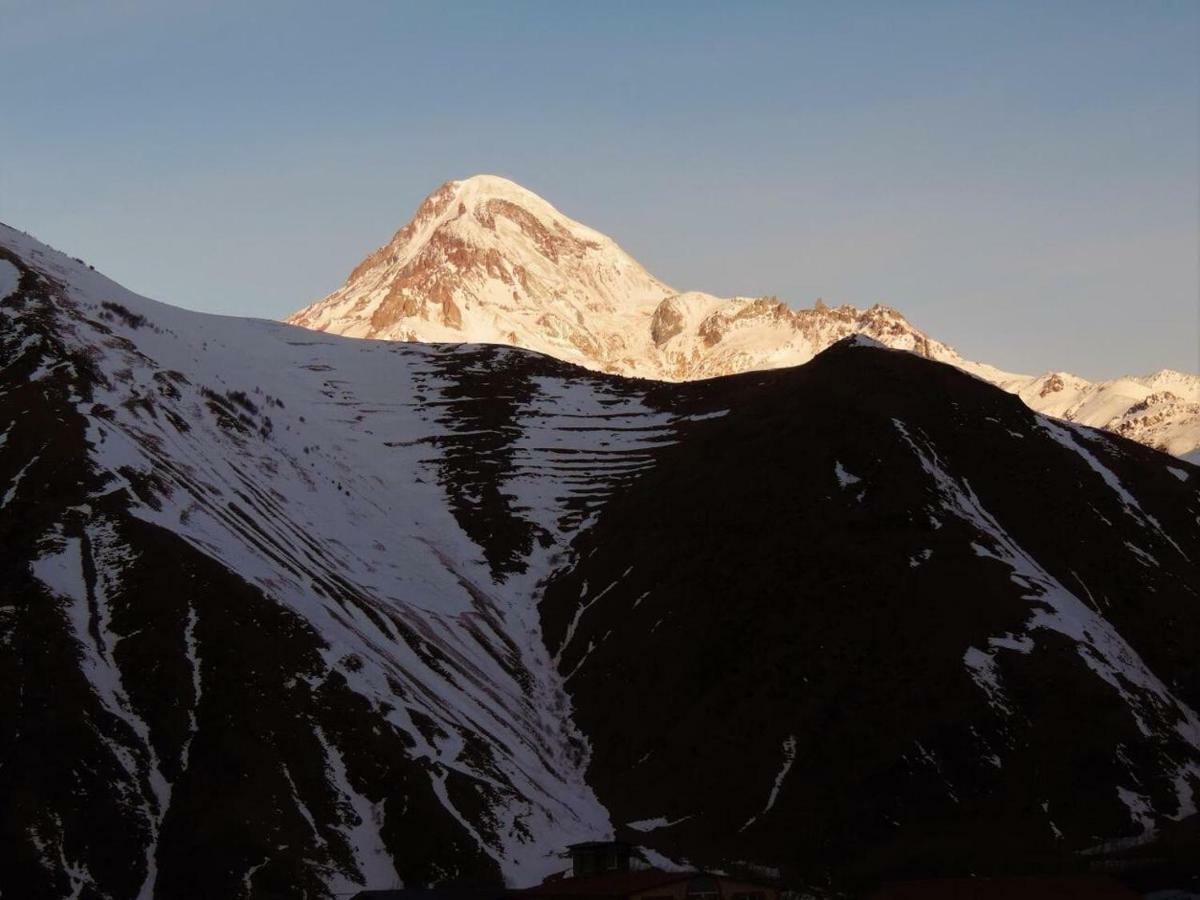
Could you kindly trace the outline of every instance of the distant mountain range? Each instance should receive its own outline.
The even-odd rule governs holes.
[[[464,881],[525,886],[562,867],[563,844],[616,835],[641,846],[650,860],[731,870],[772,866],[791,887],[855,890],[888,877],[1086,869],[1114,845],[1144,844],[1197,821],[1200,758],[1200,468],[1115,435],[1038,414],[1013,395],[934,358],[945,351],[888,311],[776,313],[782,322],[867,322],[897,343],[921,339],[920,353],[890,351],[866,336],[843,338],[804,365],[682,383],[616,377],[514,347],[355,341],[277,323],[197,314],[142,298],[22,233],[0,225],[0,895],[27,898],[337,897],[361,888]],[[482,272],[443,217],[459,214],[464,229],[526,234],[559,259],[491,262],[520,285],[510,321],[534,327],[522,300],[567,263],[616,252],[600,236],[482,201],[484,181],[444,188],[407,236],[467,274]],[[458,287],[406,295],[387,248],[351,281],[377,280],[379,327],[437,320],[446,337],[494,314]],[[673,325],[661,291],[655,361],[686,334],[701,349],[713,315]],[[632,263],[595,280],[617,308],[633,284],[658,285]],[[590,300],[541,298],[579,328]],[[646,347],[631,313],[625,348],[606,343],[613,362]],[[743,335],[736,314],[709,350]]]
[[[721,298],[698,292],[678,292],[650,274],[611,239],[567,217],[537,195],[506,179],[484,175],[442,185],[421,204],[413,219],[355,269],[341,289],[288,318],[292,324],[348,336],[412,341],[504,344],[534,350],[598,371],[672,381],[683,381],[802,364],[847,335],[865,334],[886,345],[953,365],[1020,396],[1031,408],[1071,421],[1106,429],[1179,456],[1200,448],[1200,375],[1163,370],[1151,375],[1093,383],[1061,371],[1030,377],[964,359],[952,348],[914,327],[898,311],[884,306],[793,309],[776,298]]]

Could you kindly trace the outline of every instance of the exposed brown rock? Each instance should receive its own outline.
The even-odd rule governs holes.
[[[656,309],[651,321],[651,335],[655,345],[660,347],[671,338],[682,332],[684,318],[679,308],[680,300],[676,297],[672,297],[663,300]]]
[[[773,297],[764,297],[745,303],[733,313],[726,309],[721,309],[707,317],[701,324],[698,332],[707,347],[711,347],[720,342],[725,335],[738,323],[743,323],[755,319],[777,322],[791,320],[795,321],[795,315],[784,303]]]
[[[461,329],[462,325],[462,317],[461,312],[451,297],[447,295],[442,301],[442,318],[443,324],[450,328]]]
[[[522,232],[533,241],[539,252],[555,263],[563,255],[581,255],[584,249],[596,249],[600,244],[575,238],[561,223],[556,223],[556,228],[552,231],[526,209],[508,200],[496,198],[488,200],[475,209],[475,218],[488,229],[495,229],[495,216],[501,216],[508,219],[518,226]]]
[[[353,269],[346,283],[352,283],[368,271],[387,261],[396,261],[395,248],[402,245],[412,238],[418,228],[442,213],[453,197],[454,191],[454,182],[447,182],[442,185],[425,200],[418,209],[412,220],[396,233],[388,244],[375,251]]]
[[[1050,394],[1062,391],[1065,385],[1064,381],[1060,375],[1056,373],[1049,377],[1043,386],[1039,393],[1039,397],[1044,397]]]

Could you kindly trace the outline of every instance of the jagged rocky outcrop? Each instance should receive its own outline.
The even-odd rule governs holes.
[[[412,221],[356,268],[341,289],[288,318],[293,324],[348,336],[415,341],[463,341],[512,345],[542,352],[599,371],[673,381],[684,381],[801,364],[850,334],[864,334],[888,346],[951,364],[1015,393],[1035,410],[1109,430],[1179,456],[1200,446],[1200,376],[1164,370],[1151,376],[1096,383],[1058,372],[1035,379],[969,360],[912,325],[897,311],[886,306],[830,308],[818,300],[812,309],[794,309],[775,298],[720,298],[700,292],[679,292],[650,275],[612,240],[567,217],[538,196],[508,180],[490,175],[445,183],[422,203]]]
[[[450,881],[529,884],[559,865],[562,844],[620,833],[672,858],[712,865],[782,866],[797,882],[853,885],[882,873],[987,870],[1002,846],[1006,865],[1038,866],[1049,849],[1068,859],[1100,841],[1139,835],[1193,813],[1200,776],[1199,624],[1200,469],[1117,437],[1038,416],[1015,397],[931,359],[856,337],[798,368],[678,384],[606,376],[516,348],[348,340],[275,323],[200,315],[137,297],[80,263],[0,225],[0,797],[0,894],[27,897],[329,897],[361,888]]]
[[[1068,373],[1050,373],[1013,387],[1021,398],[1032,407],[1055,417],[1103,428],[1143,444],[1177,455],[1183,456],[1200,448],[1200,376],[1168,370],[1162,370],[1151,375],[1126,377],[1103,382],[1091,382]]]

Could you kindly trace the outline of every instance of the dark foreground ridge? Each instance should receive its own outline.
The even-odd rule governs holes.
[[[0,225],[0,264],[17,279],[0,304],[0,895],[27,897],[333,897],[368,888],[459,883],[530,886],[560,867],[562,845],[616,836],[695,869],[777,869],[786,885],[854,890],[901,878],[1137,870],[1150,856],[1163,874],[1194,845],[1200,750],[1200,469],[1119,438],[1036,416],[1015,398],[946,366],[850,339],[803,367],[673,386],[597,375],[527,352],[495,347],[385,344],[324,337],[279,324],[196,315],[140,298],[26,236]]]
[[[1197,475],[1138,445],[1040,417],[1011,396],[956,370],[909,354],[842,344],[800,368],[670,388],[674,402],[729,408],[727,416],[696,423],[681,442],[659,453],[655,468],[611,501],[575,545],[578,561],[550,584],[541,605],[545,632],[593,750],[588,775],[617,822],[670,822],[638,837],[669,855],[780,863],[795,877],[828,870],[840,884],[900,875],[1061,870],[1079,850],[1143,831],[1139,808],[1192,812],[1197,706],[1200,702],[1200,592]]]

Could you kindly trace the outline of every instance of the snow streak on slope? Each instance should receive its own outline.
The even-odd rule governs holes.
[[[776,776],[766,803],[761,812],[747,820],[740,830],[743,831],[754,823],[761,816],[770,812],[776,801],[781,787],[794,761],[796,752],[796,735],[789,735],[783,743],[784,761],[781,768]]]
[[[1091,609],[1048,572],[1010,536],[982,504],[966,480],[952,476],[929,445],[915,436],[899,419],[893,422],[936,485],[944,510],[975,527],[987,540],[973,546],[977,555],[999,561],[1011,570],[1011,580],[1024,591],[1032,610],[1024,633],[998,635],[988,640],[988,650],[971,647],[964,653],[964,664],[999,716],[1013,716],[995,658],[1000,649],[1015,652],[1018,659],[1037,651],[1041,629],[1067,636],[1088,667],[1122,697],[1140,732],[1157,743],[1166,777],[1178,785],[1176,819],[1196,812],[1187,776],[1194,775],[1195,763],[1178,764],[1174,760],[1200,752],[1200,718],[1187,704],[1176,698],[1107,620]]]
[[[114,579],[113,562],[118,562],[125,549],[116,544],[103,520],[93,522],[81,537],[67,538],[53,534],[45,536],[52,546],[61,544],[61,549],[50,549],[31,566],[34,575],[67,604],[66,611],[82,656],[81,663],[105,713],[120,722],[124,741],[109,741],[110,750],[127,776],[123,789],[139,808],[141,820],[151,837],[146,846],[146,877],[138,897],[153,900],[155,889],[157,838],[161,821],[171,801],[171,786],[165,778],[147,724],[138,713],[124,684],[124,675],[113,654],[119,638],[110,630],[111,609],[107,590]],[[79,511],[86,515],[91,512],[86,508]]]
[[[568,540],[605,496],[649,463],[648,450],[673,438],[672,420],[645,405],[636,384],[595,379],[557,364],[514,353],[510,365],[470,348],[431,348],[320,337],[290,326],[193,314],[145,300],[20,234],[4,228],[2,243],[49,279],[56,336],[91,360],[90,397],[77,406],[86,418],[93,465],[110,479],[101,496],[128,490],[136,517],[176,534],[309,623],[324,640],[323,663],[409,740],[444,807],[516,883],[531,882],[559,864],[554,854],[565,841],[602,837],[611,830],[607,814],[582,779],[585,746],[574,732],[567,702],[540,637],[535,601],[540,585],[564,555]],[[150,783],[137,789],[151,835],[172,797],[154,757],[153,743],[121,689],[122,671],[104,634],[102,591],[83,590],[77,541],[47,553],[34,569],[50,588],[73,604],[90,680],[113,714],[129,722],[129,776]],[[329,889],[373,884],[372,873],[393,871],[379,849],[389,810],[371,805],[341,763],[343,751],[328,734],[320,740],[354,860],[324,874]],[[466,777],[487,811],[482,815],[466,809],[447,777]],[[197,703],[202,690],[194,620],[186,631]],[[74,364],[49,359],[32,381]],[[119,559],[103,575],[120,580]],[[153,873],[153,835],[147,849]],[[489,388],[472,397],[472,384]]]

